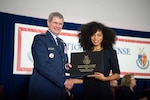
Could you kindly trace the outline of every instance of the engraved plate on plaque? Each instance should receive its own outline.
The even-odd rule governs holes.
[[[73,76],[86,76],[94,73],[95,72],[99,72],[103,73],[104,72],[103,57],[103,52],[101,51],[97,52],[83,52],[71,53],[71,60],[72,68],[70,70],[70,75]]]

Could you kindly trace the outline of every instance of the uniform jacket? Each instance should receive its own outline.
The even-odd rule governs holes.
[[[61,39],[61,50],[58,46],[49,31],[48,31],[44,34],[39,34],[34,37],[34,40],[32,46],[32,53],[34,61],[34,67],[32,75],[30,80],[29,93],[29,99],[34,100],[63,100],[63,99],[65,95],[64,93],[65,93],[64,83],[66,78],[65,75],[65,65],[67,61],[67,55],[65,52],[65,44]]]

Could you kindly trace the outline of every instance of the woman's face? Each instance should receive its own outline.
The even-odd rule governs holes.
[[[136,86],[136,80],[133,75],[131,78],[131,86],[134,87]]]
[[[94,46],[98,46],[102,43],[103,37],[102,31],[99,31],[99,30],[91,36],[91,42],[92,42]]]

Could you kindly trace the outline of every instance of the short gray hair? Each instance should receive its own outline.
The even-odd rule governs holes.
[[[54,18],[52,17],[57,17],[64,20],[64,18],[62,14],[58,12],[53,12],[49,15],[48,20],[50,21]]]

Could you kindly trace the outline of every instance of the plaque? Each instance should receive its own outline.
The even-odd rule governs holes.
[[[95,72],[99,72],[103,73],[104,71],[103,56],[103,51],[98,51],[100,52],[83,52],[71,53],[71,60],[72,68],[70,70],[70,75],[73,76],[85,76],[93,74]]]

